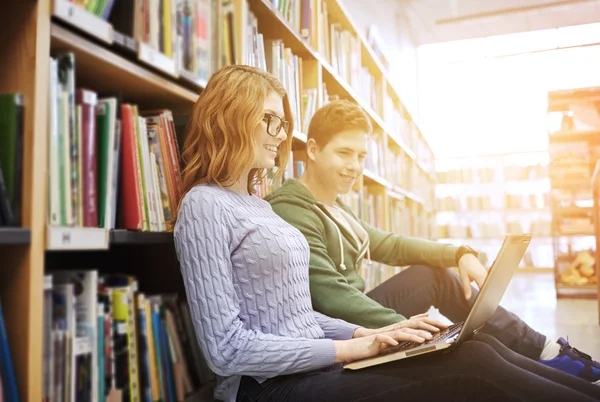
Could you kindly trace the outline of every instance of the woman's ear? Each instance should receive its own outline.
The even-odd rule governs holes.
[[[315,161],[316,157],[316,153],[318,150],[318,146],[315,140],[310,138],[307,142],[306,147],[307,158],[313,161]]]

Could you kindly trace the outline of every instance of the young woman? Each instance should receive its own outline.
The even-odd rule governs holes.
[[[340,363],[377,355],[383,349],[405,340],[423,342],[442,325],[422,315],[403,322],[393,329],[372,331],[312,311],[308,278],[309,248],[304,236],[274,213],[268,203],[252,194],[253,184],[260,180],[266,169],[285,165],[292,141],[291,109],[284,89],[273,76],[252,67],[234,65],[214,73],[195,104],[183,150],[185,194],[180,203],[174,228],[175,245],[199,344],[210,367],[218,376],[215,398],[225,401],[367,401],[430,400],[440,396],[448,400],[504,401],[567,400],[592,401],[600,392],[589,383],[542,366],[522,368],[515,364],[511,352],[500,344],[493,347],[483,342],[468,341],[449,354],[435,354],[355,371],[343,370]],[[507,353],[500,355],[494,347]]]

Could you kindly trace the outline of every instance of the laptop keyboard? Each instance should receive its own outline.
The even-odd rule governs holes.
[[[411,341],[404,341],[393,347],[383,350],[380,355],[393,353],[410,349],[419,346],[435,343],[453,338],[455,336],[461,331],[464,321],[459,323],[453,324],[446,329],[442,330],[435,334],[431,340],[426,341],[423,343],[418,343]]]

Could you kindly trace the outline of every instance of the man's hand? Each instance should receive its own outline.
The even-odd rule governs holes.
[[[458,268],[461,281],[462,281],[464,293],[467,300],[471,298],[472,294],[471,281],[474,280],[481,289],[487,276],[487,271],[476,257],[472,254],[464,254],[459,261]]]
[[[357,328],[354,333],[353,338],[357,338],[404,329],[416,330],[420,336],[426,336],[426,333],[421,331],[427,331],[430,333],[440,332],[438,330],[447,328],[447,325],[439,321],[434,320],[430,318],[428,312],[411,317],[410,319],[398,322],[381,328],[375,329]]]

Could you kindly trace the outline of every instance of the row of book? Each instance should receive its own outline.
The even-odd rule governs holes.
[[[386,175],[384,155],[384,149],[385,149],[382,136],[376,135],[371,135],[368,141],[367,155],[364,161],[364,168],[384,178]]]
[[[404,200],[391,199],[389,206],[389,227],[391,232],[399,234],[407,235],[424,238],[431,238],[435,237],[434,229],[435,225],[435,217],[422,209],[418,209]]]
[[[455,224],[451,223],[441,224],[437,223],[438,237],[443,238],[456,238],[460,239],[471,238],[501,238],[507,233],[530,233],[535,236],[550,236],[552,233],[552,223],[550,219],[539,218],[535,218],[527,222],[523,220],[515,219],[507,221],[505,225],[498,222],[486,222],[474,221],[467,224]],[[576,230],[582,230],[580,227]]]
[[[73,3],[92,15],[110,25],[116,34],[112,37],[104,40],[112,40],[127,50],[134,52],[141,58],[175,76],[186,76],[197,82],[205,82],[218,65],[215,55],[215,39],[219,30],[219,25],[215,23],[220,9],[215,1],[210,0],[53,0],[62,3]],[[91,25],[103,26],[91,21]],[[155,52],[152,57],[147,56],[151,52]],[[168,67],[165,68],[164,61],[166,59]],[[158,58],[161,62],[157,63]]]
[[[0,97],[0,226],[21,226],[22,180],[23,128],[24,99],[22,93],[2,93]]]
[[[94,270],[54,271],[45,277],[44,296],[43,401],[91,401],[98,402],[114,400],[131,401],[181,401],[207,382],[214,380],[214,376],[206,364],[199,347],[187,304],[175,294],[148,295],[139,289],[137,279],[131,276],[118,274],[100,275]]]
[[[499,180],[495,168],[476,168],[454,169],[443,171],[438,171],[436,172],[439,183],[476,183],[494,182]]]
[[[549,164],[539,164],[524,166],[504,166],[504,181],[524,181],[544,179],[549,177]]]
[[[112,9],[114,5],[115,1],[119,2],[119,0],[68,0],[69,2],[74,3],[88,11],[94,15],[106,21],[107,21],[111,15]]]
[[[399,151],[398,153],[394,152],[388,148],[386,155],[386,172],[388,179],[395,185],[407,189],[413,189],[412,183],[416,183],[413,179],[413,175],[416,168],[412,162],[411,158],[403,151]],[[426,181],[423,182],[417,182],[422,186]]]
[[[263,69],[278,78],[286,90],[290,104],[294,125],[297,130],[307,127],[306,121],[310,121],[312,114],[308,115],[304,114],[308,107],[309,94],[317,90],[308,91],[303,88],[302,58],[292,53],[292,49],[285,47],[282,39],[264,39],[263,35],[258,32],[258,23],[256,18],[250,10],[247,2],[243,2],[244,9],[243,13],[248,15],[247,28],[248,34],[244,45],[247,50],[243,55],[241,63]],[[225,49],[236,48],[235,38],[226,34]],[[316,102],[310,108],[316,111]],[[232,8],[229,15],[235,12]]]
[[[501,213],[505,210],[515,209],[530,210],[543,209],[549,207],[549,193],[537,193],[533,194],[504,194],[504,203],[502,203],[502,197],[495,197],[491,195],[484,195],[456,197],[448,196],[436,198],[437,208],[440,211],[472,212],[481,211],[494,211]]]
[[[495,182],[518,181],[532,181],[547,178],[549,175],[549,168],[547,164],[533,164],[525,166],[504,166],[501,168],[475,168],[453,169],[445,171],[438,171],[437,175],[439,183],[480,183]]]
[[[100,94],[84,88],[77,88],[75,82],[75,57],[73,53],[64,53],[50,60],[50,90],[49,193],[49,224],[53,226],[99,227],[109,229],[117,227],[145,231],[164,231],[182,191],[181,170],[181,158],[172,114],[168,109],[141,111],[136,105],[125,103],[120,94]]]
[[[384,200],[384,196],[380,194],[375,195],[371,193],[367,193],[364,198],[364,201],[362,205],[362,214],[361,218],[371,226],[383,229],[386,227],[385,222]]]

